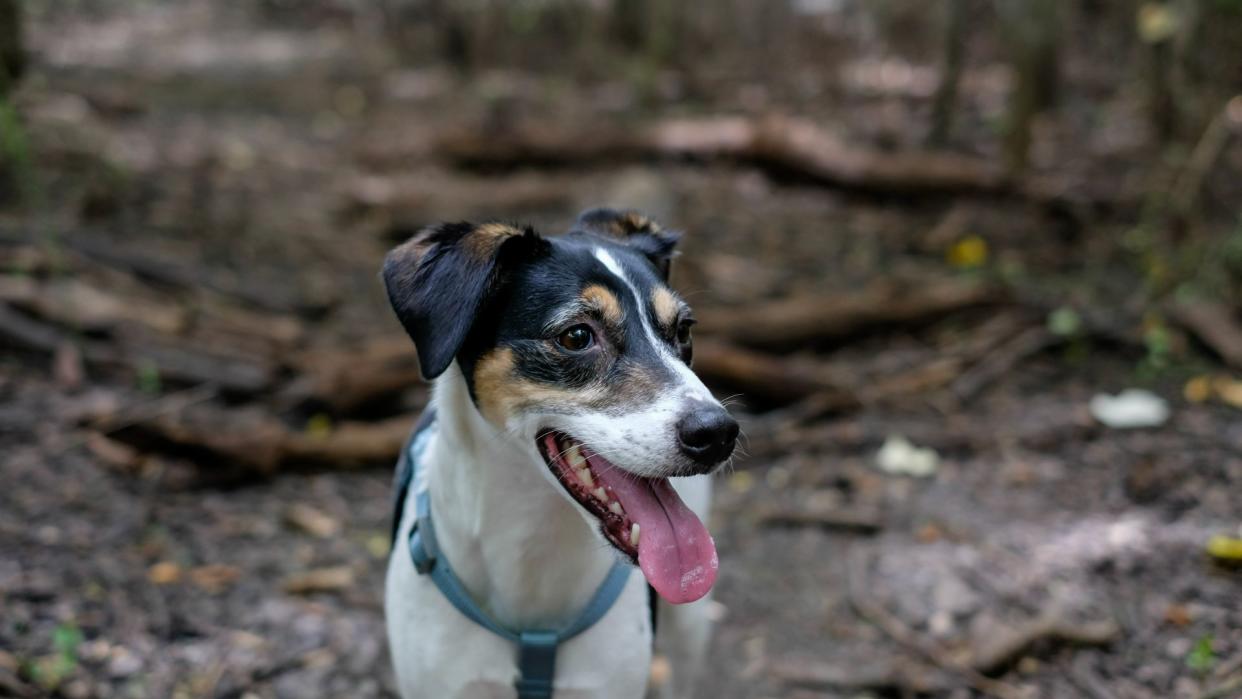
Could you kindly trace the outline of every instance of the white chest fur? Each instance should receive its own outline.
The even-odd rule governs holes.
[[[486,423],[470,399],[456,364],[436,381],[437,429],[418,468],[426,470],[440,549],[477,603],[498,622],[510,628],[557,628],[577,617],[611,567],[616,555],[591,529],[551,479],[532,443],[526,445]],[[409,532],[416,516],[412,495],[407,501],[387,572],[385,610],[392,659],[402,699],[512,699],[516,697],[517,647],[460,614],[429,578],[415,572],[408,548]],[[640,699],[645,695],[653,646],[646,582],[636,568],[613,607],[595,624],[558,648],[555,699]],[[657,694],[667,697],[685,697],[703,656],[710,626],[706,614],[708,598],[683,606],[660,605],[658,651],[670,659],[674,676]],[[703,477],[673,481],[686,504],[705,518],[710,498],[710,481]]]
[[[406,544],[413,514],[408,511],[389,565],[386,588],[386,606],[389,642],[402,698],[511,699],[516,696],[514,681],[517,677],[516,646],[474,623],[457,611],[427,577],[416,574]],[[645,582],[635,570],[617,602],[598,623],[561,646],[557,655],[556,698],[638,699],[644,695],[652,648]]]

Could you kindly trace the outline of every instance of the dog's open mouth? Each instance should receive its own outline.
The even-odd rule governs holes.
[[[681,499],[667,479],[642,478],[616,467],[584,444],[562,433],[548,432],[539,439],[540,450],[553,473],[571,496],[600,521],[603,534],[614,546],[638,564],[649,584],[667,601],[677,604],[692,602],[704,596],[713,585],[717,574],[718,560],[714,542],[699,518]]]

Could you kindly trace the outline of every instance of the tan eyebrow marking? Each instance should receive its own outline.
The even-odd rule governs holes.
[[[586,287],[582,292],[581,297],[586,305],[590,308],[598,311],[609,324],[618,325],[622,323],[624,314],[617,296],[605,287],[598,284],[593,284]]]
[[[665,287],[659,286],[654,289],[651,296],[652,304],[655,311],[656,320],[660,326],[667,328],[673,326],[682,305],[675,295]]]

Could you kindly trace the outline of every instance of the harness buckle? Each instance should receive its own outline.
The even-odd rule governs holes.
[[[515,684],[519,699],[552,699],[557,649],[560,640],[556,631],[537,630],[520,632],[519,637],[519,648],[518,661],[519,677]]]
[[[413,564],[418,574],[425,575],[431,573],[435,566],[436,562],[436,558],[428,553],[422,539],[422,535],[417,522],[412,527],[409,539],[409,547]]]

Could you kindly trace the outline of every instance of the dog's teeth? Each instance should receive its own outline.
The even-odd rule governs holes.
[[[577,470],[576,472],[581,481],[589,488],[593,486],[594,484],[593,478],[589,469],[584,467]]]
[[[610,511],[618,515],[623,515],[624,511],[619,503],[615,501],[612,501],[609,506]]]
[[[640,534],[640,527],[638,523],[633,523],[630,531],[629,538],[630,544],[635,547],[639,546]]]
[[[601,486],[592,491],[592,494],[598,499],[602,501],[607,501],[607,494],[605,489]]]
[[[582,455],[579,446],[575,444],[568,449],[565,453],[568,464],[575,469],[579,469],[585,464],[586,460]]]

